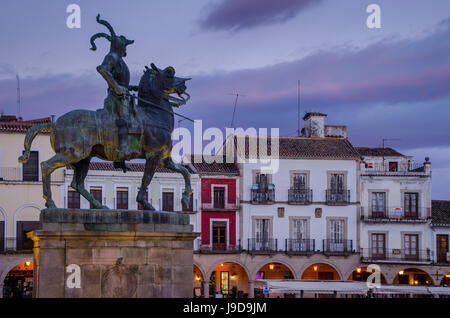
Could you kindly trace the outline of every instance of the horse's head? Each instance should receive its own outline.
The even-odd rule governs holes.
[[[172,106],[178,107],[184,104],[189,100],[190,96],[186,91],[187,87],[185,82],[191,79],[189,78],[181,78],[175,76],[175,69],[170,66],[164,69],[160,69],[156,67],[152,62],[149,69],[146,65],[143,78],[148,77],[149,81],[148,83],[145,81],[140,83],[143,85],[147,84],[153,90],[152,94],[169,101]],[[179,98],[174,97],[169,94],[177,94]],[[141,88],[146,90],[146,87]],[[183,96],[185,94],[186,98]]]

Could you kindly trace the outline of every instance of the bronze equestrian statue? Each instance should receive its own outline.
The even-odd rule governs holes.
[[[113,61],[116,57],[106,57],[99,71],[109,83],[108,96],[105,100],[105,107],[96,111],[76,110],[67,113],[58,118],[56,122],[36,124],[27,131],[24,143],[25,153],[19,158],[19,162],[24,163],[29,159],[32,141],[40,130],[51,132],[50,139],[51,145],[56,154],[48,160],[41,163],[43,194],[47,208],[56,208],[51,192],[50,177],[53,171],[64,166],[73,165],[74,175],[71,186],[90,202],[97,209],[107,209],[85,189],[84,181],[88,172],[91,158],[95,157],[109,161],[120,161],[140,158],[146,160],[143,178],[136,200],[146,210],[155,210],[145,197],[146,191],[158,166],[162,166],[182,174],[185,182],[185,189],[181,200],[183,207],[188,208],[191,193],[190,174],[185,167],[174,162],[171,158],[172,143],[171,134],[174,128],[174,115],[173,108],[183,105],[191,98],[186,92],[186,81],[190,79],[176,77],[174,68],[169,66],[163,70],[158,68],[152,63],[150,68],[146,66],[138,87],[132,88],[138,90],[138,103],[134,106],[134,101],[129,92],[129,72],[121,58],[125,52],[125,46],[132,42],[123,37],[111,38],[111,55],[120,50],[115,65]],[[117,117],[122,119],[127,118],[126,148],[119,137],[123,126],[117,124]],[[130,116],[114,111],[118,107],[126,112],[131,111],[134,115]],[[128,75],[121,73],[116,65],[126,68]],[[91,45],[98,36],[109,37],[96,34],[91,40]],[[177,94],[177,98],[169,94]],[[104,21],[99,23],[109,25]]]

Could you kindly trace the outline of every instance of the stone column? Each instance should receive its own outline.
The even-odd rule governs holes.
[[[254,282],[253,280],[249,280],[249,298],[254,298]]]
[[[210,297],[209,292],[209,286],[210,282],[209,280],[205,280],[204,282],[203,280],[203,284],[204,296],[205,298],[209,298]]]

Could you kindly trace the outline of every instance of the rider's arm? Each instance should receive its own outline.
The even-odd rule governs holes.
[[[124,94],[123,88],[117,83],[112,74],[112,71],[116,63],[114,57],[108,54],[104,59],[103,63],[99,66],[98,65],[97,70],[107,82],[109,86],[114,92],[115,94],[120,96]]]

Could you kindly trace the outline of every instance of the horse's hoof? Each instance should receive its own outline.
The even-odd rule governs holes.
[[[104,209],[107,210],[110,208],[104,205],[102,205],[100,209]]]
[[[155,209],[149,202],[148,204],[144,204],[143,210],[148,211],[155,211]]]
[[[48,200],[45,204],[46,207],[49,208],[57,208],[54,202],[52,201],[54,200]]]

